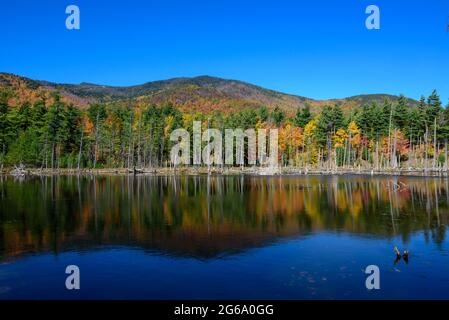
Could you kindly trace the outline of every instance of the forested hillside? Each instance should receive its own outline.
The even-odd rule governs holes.
[[[47,168],[155,167],[169,165],[170,133],[173,129],[182,127],[191,131],[193,120],[201,120],[204,128],[279,128],[280,163],[285,166],[334,169],[338,167],[395,168],[406,165],[415,168],[447,166],[446,142],[449,137],[449,110],[444,108],[436,91],[418,102],[407,98],[383,95],[361,96],[335,100],[321,101],[286,95],[239,82],[208,77],[176,79],[127,88],[107,87],[86,84],[76,85],[59,85],[3,74],[0,79],[0,159],[2,167],[23,163],[30,167]],[[286,107],[285,101],[297,101]],[[197,101],[202,101],[199,106],[193,107]],[[196,93],[188,93],[186,86]]]

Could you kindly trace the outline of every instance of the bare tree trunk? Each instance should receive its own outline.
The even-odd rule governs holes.
[[[410,132],[409,143],[410,152],[410,156],[409,156],[408,160],[411,164],[411,158],[413,155],[413,149],[412,136],[412,132]]]
[[[80,146],[79,150],[78,159],[77,168],[79,172],[80,169],[80,165],[82,152],[83,144],[83,139],[84,131],[82,127],[81,130],[82,128],[81,133]]]
[[[94,166],[93,164],[94,170],[96,167],[97,160],[98,144],[98,140],[99,122],[99,110],[97,110],[96,120],[95,129],[95,142],[94,159]]]
[[[137,165],[140,169],[141,165],[141,132],[142,120],[142,116],[140,113],[139,118],[138,136],[138,144]]]
[[[309,150],[309,146],[306,154],[305,169],[305,173],[309,172],[308,171],[309,154],[310,150]],[[310,147],[310,141],[307,142],[309,142],[308,144]]]
[[[304,170],[305,167],[305,139],[303,136],[302,147],[302,166]]]
[[[52,170],[54,169],[54,165],[55,153],[55,144],[53,141],[52,144],[51,151],[52,149],[51,158],[51,166]]]
[[[426,123],[426,130],[424,140],[425,159],[424,168],[425,172],[427,172],[428,168],[427,169],[428,163],[427,147],[428,141],[428,127]]]
[[[149,152],[149,166],[152,167],[153,165],[153,153],[152,155],[153,143],[152,134],[153,130],[152,127],[150,127],[149,138],[150,139],[149,144],[150,151]]]
[[[391,103],[390,105],[390,114],[389,121],[388,138],[388,157],[390,160],[390,167],[391,165],[392,158],[391,149],[391,129],[392,123],[393,107]]]
[[[334,148],[334,171],[338,171],[338,165],[337,152],[337,148]]]
[[[132,121],[133,115],[133,111],[131,111],[130,115],[130,119],[129,123],[130,127],[130,135],[129,140],[130,138],[128,145],[128,169],[131,168],[131,150],[133,138]]]
[[[347,142],[348,148],[348,159],[347,157],[348,164],[347,162],[348,168],[351,166],[351,143],[352,135],[350,132],[348,143]]]
[[[2,151],[1,160],[0,169],[0,173],[3,173],[3,169],[4,163],[3,159],[4,159],[6,147],[4,143],[2,143]]]
[[[379,142],[377,139],[376,144],[376,165],[375,163],[376,170],[379,170]]]
[[[392,155],[391,162],[392,160],[392,166],[393,168],[397,168],[397,154],[396,156],[397,150],[397,131],[395,128],[394,133],[394,141]]]
[[[436,125],[436,116],[434,119],[434,149],[433,166],[434,171],[436,168],[436,163],[437,157],[438,152],[437,151],[438,147],[436,142],[437,142]]]
[[[448,157],[447,142],[447,138],[445,141],[445,154],[444,169],[446,172],[448,169]]]

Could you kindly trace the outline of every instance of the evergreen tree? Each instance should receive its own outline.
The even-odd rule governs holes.
[[[392,103],[389,100],[385,99],[382,108],[382,112],[381,116],[382,122],[381,131],[381,135],[387,136],[389,135],[393,125],[394,125],[393,121],[394,107]]]
[[[439,114],[442,110],[442,106],[440,98],[436,90],[433,90],[432,94],[428,97],[427,102],[427,118],[428,122],[432,122]]]
[[[420,136],[424,135],[426,129],[427,121],[427,113],[426,115],[427,109],[426,98],[422,95],[420,99],[418,107],[419,119],[421,119],[419,128]]]
[[[65,152],[71,153],[73,152],[77,152],[80,140],[81,130],[81,111],[72,105],[70,105],[66,108],[63,125],[61,129],[61,136],[64,144],[63,148]]]
[[[64,119],[64,104],[61,102],[59,94],[55,94],[53,98],[55,102],[51,105],[47,114],[46,123],[47,130],[46,131],[46,141],[48,142],[45,148],[50,148],[50,155],[51,167],[54,168],[56,163],[57,157],[57,148],[58,144],[62,142],[63,138],[61,129],[63,125]]]
[[[20,130],[26,130],[32,124],[31,113],[31,106],[29,102],[25,102],[20,106],[18,114],[19,118],[19,122]]]
[[[257,114],[255,110],[253,109],[246,109],[241,112],[241,128],[245,130],[247,129],[254,128],[255,128],[257,121]]]
[[[159,108],[152,104],[144,113],[144,123],[145,129],[149,138],[149,144],[148,148],[149,158],[149,163],[151,166],[155,165],[159,165],[160,162],[161,148],[163,144],[164,134],[164,129],[163,124],[164,122],[163,115],[160,108]]]
[[[334,126],[333,117],[334,115],[333,108],[329,106],[325,106],[321,112],[318,120],[317,125],[314,136],[318,145],[321,147],[325,147],[330,135],[333,131],[335,127]]]
[[[278,108],[280,107],[275,107],[271,114],[271,118],[276,125],[277,126],[279,127],[282,122],[284,121],[285,117],[285,113]]]
[[[298,127],[304,128],[307,123],[309,123],[312,118],[312,115],[310,111],[310,107],[308,103],[306,103],[303,108],[298,108],[297,112],[294,119],[293,120],[293,124]]]
[[[409,114],[409,109],[407,101],[407,99],[404,95],[400,95],[400,96],[395,107],[394,106],[393,118],[393,122],[394,126],[400,129],[406,134],[405,130],[403,129],[408,130]]]
[[[338,129],[343,128],[346,126],[344,115],[340,104],[336,104],[332,109],[332,126],[331,130],[332,132],[336,132]]]
[[[443,110],[441,101],[439,95],[438,95],[436,90],[433,90],[432,94],[428,97],[427,102],[426,117],[430,132],[430,133],[433,137],[436,131],[436,133],[438,138],[439,134],[439,125],[441,121],[439,118]]]
[[[259,108],[258,116],[260,121],[262,122],[266,122],[268,120],[269,116],[269,112],[267,107],[265,106],[263,106]]]
[[[448,141],[449,139],[449,104],[442,112],[441,116],[441,120],[440,133],[441,134],[440,139],[444,141]]]
[[[425,132],[425,114],[421,111],[419,107],[415,107],[410,110],[409,115],[408,134],[408,135],[411,139],[412,143],[417,143],[420,137],[424,137],[423,136]]]
[[[8,133],[9,129],[8,120],[8,100],[9,96],[6,91],[1,90],[3,91],[0,91],[0,158],[1,166],[3,166],[3,159],[7,151]]]
[[[89,106],[87,113],[89,120],[93,123],[93,140],[94,138],[93,148],[91,156],[92,163],[94,168],[96,167],[98,158],[101,152],[101,145],[102,131],[103,123],[107,116],[106,108],[104,104],[93,104]]]

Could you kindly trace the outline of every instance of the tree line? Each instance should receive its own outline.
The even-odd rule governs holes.
[[[288,117],[278,106],[271,110],[264,106],[244,109],[239,112],[229,113],[214,111],[210,114],[182,112],[169,102],[158,106],[130,102],[93,103],[86,108],[79,108],[64,102],[58,93],[53,93],[51,101],[40,99],[32,103],[25,102],[15,107],[7,106],[12,93],[4,89],[0,93],[0,165],[8,167],[21,163],[31,167],[50,169],[63,168],[79,169],[90,168],[149,168],[170,166],[170,150],[174,142],[170,141],[170,133],[176,128],[184,128],[192,132],[193,121],[201,121],[204,128],[230,129],[239,128],[243,129],[278,128],[279,136],[279,162],[283,166],[334,170],[341,167],[350,168],[358,167],[379,169],[406,167],[426,169],[447,168],[449,129],[449,107],[444,108],[437,92],[433,91],[427,98],[422,97],[417,105],[410,105],[410,101],[402,95],[395,102],[385,99],[383,103],[371,103],[344,113],[340,104],[324,106],[319,113],[312,113],[308,104],[298,109],[294,117]]]

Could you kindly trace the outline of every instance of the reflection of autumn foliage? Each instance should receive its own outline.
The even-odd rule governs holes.
[[[271,238],[289,236],[320,230],[339,230],[385,236],[401,234],[406,237],[416,230],[432,230],[439,224],[449,224],[448,203],[434,201],[439,198],[446,199],[446,186],[444,182],[402,178],[368,180],[364,177],[351,178],[285,177],[262,178],[258,177],[176,177],[97,177],[91,178],[55,177],[30,181],[20,184],[8,178],[0,184],[3,193],[8,195],[7,201],[0,201],[0,209],[3,214],[0,226],[3,236],[0,247],[4,256],[20,255],[25,252],[47,250],[59,251],[75,246],[91,244],[125,244],[130,242],[172,252],[195,252],[202,255],[212,254],[254,245]],[[395,225],[390,224],[393,214]]]

